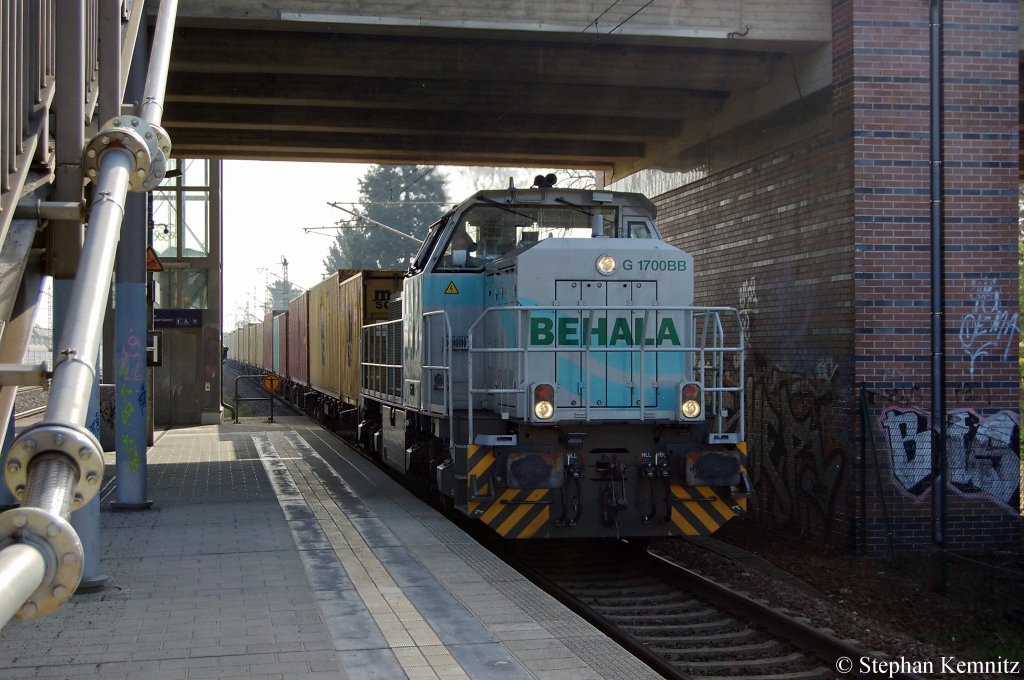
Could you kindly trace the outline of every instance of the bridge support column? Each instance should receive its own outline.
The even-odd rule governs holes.
[[[121,510],[146,509],[153,503],[147,498],[147,387],[146,346],[147,330],[146,249],[149,218],[147,199],[148,194],[132,193],[127,196],[116,262],[115,365],[115,428],[117,489],[113,508]],[[142,103],[145,89],[148,61],[145,31],[140,31],[135,47],[126,93],[128,101]]]
[[[146,199],[143,194],[128,195],[117,264],[115,335],[115,427],[117,490],[113,508],[123,510],[149,508],[152,502],[147,498],[147,447],[146,290],[145,260],[147,217]]]

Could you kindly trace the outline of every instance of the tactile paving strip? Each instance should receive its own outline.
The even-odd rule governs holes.
[[[270,477],[279,483],[287,501],[292,504],[298,499],[290,492],[295,489],[308,506],[359,596],[402,668],[410,678],[421,679],[470,680],[466,673],[391,577],[387,570],[367,544],[342,507],[323,487],[297,449],[307,445],[297,433],[290,432],[285,436],[275,433],[253,435],[253,440]]]

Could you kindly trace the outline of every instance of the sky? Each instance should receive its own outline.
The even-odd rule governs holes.
[[[224,161],[223,166],[223,226],[224,232],[223,265],[223,328],[229,331],[245,318],[247,305],[251,321],[262,319],[267,286],[283,275],[281,259],[288,261],[288,278],[291,283],[307,289],[324,278],[323,260],[334,237],[335,231],[305,232],[307,228],[330,227],[347,215],[327,203],[355,202],[358,198],[358,181],[369,166],[362,164],[253,161]],[[457,167],[439,166],[436,171],[446,174],[448,198],[453,206],[475,191],[472,180]],[[500,170],[515,176],[517,185],[528,187],[536,173],[549,170],[518,168]]]
[[[247,304],[252,320],[262,317],[267,285],[283,275],[281,259],[288,260],[288,281],[303,288],[308,288],[325,278],[323,260],[336,232],[332,231],[306,232],[307,228],[330,227],[347,215],[327,203],[332,202],[355,202],[358,198],[358,181],[369,166],[360,164],[251,161],[225,161],[223,165],[223,199],[224,239],[223,272],[224,328],[230,330],[245,317]],[[464,199],[473,189],[453,168],[438,168],[449,177],[448,192],[452,205]]]

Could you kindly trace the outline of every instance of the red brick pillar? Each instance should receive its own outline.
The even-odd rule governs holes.
[[[868,551],[927,549],[932,542],[932,447],[930,403],[931,364],[929,290],[929,10],[927,1],[854,0],[834,3],[834,62],[850,79],[837,83],[837,102],[848,93],[852,116],[855,247],[855,382],[868,390],[870,408],[869,423],[878,456],[866,445],[866,503],[861,506],[860,532]],[[944,134],[944,335],[948,476],[947,548],[957,550],[982,549],[1019,541],[1020,516],[1018,336],[1018,4],[1012,1],[944,0],[943,42]]]

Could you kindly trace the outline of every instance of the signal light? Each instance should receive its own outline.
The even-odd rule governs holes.
[[[550,420],[554,415],[554,389],[552,385],[542,383],[535,385],[533,393],[533,413],[536,418],[542,420]]]
[[[696,383],[686,383],[679,386],[679,411],[681,419],[686,420],[701,420],[703,416],[702,399],[702,390],[700,385]]]

